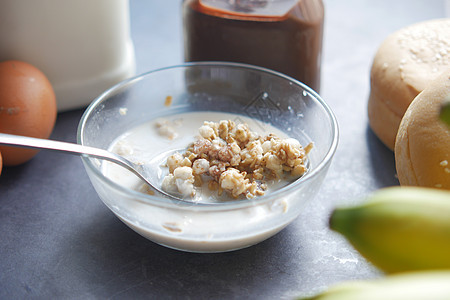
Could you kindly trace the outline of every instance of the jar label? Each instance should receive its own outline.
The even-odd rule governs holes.
[[[255,16],[269,16],[273,17],[278,16],[283,16],[287,14],[297,2],[299,0],[200,0],[200,2],[203,6],[208,7],[212,9],[225,11],[232,14],[235,13],[239,14],[243,14]]]

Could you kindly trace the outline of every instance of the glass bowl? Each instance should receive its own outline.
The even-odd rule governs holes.
[[[266,130],[269,124],[291,137],[298,139],[303,146],[313,142],[314,146],[308,155],[309,169],[307,173],[292,183],[270,193],[247,200],[226,201],[219,203],[195,203],[171,200],[161,196],[143,193],[121,185],[105,176],[101,168],[104,162],[88,157],[81,158],[88,175],[99,197],[112,212],[132,229],[155,243],[176,249],[193,252],[219,252],[235,250],[253,245],[274,235],[290,223],[299,215],[306,204],[311,202],[318,191],[327,172],[338,143],[338,126],[333,112],[317,93],[305,85],[287,76],[267,69],[243,64],[216,62],[198,62],[174,66],[152,71],[117,84],[95,99],[82,116],[78,129],[77,139],[79,144],[108,149],[116,138],[135,127],[158,118],[186,112],[224,112],[250,118],[255,122],[250,127],[259,126],[260,131]]]

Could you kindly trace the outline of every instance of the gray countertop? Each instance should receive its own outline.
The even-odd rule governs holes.
[[[100,200],[91,185],[79,157],[42,151],[28,163],[17,167],[4,169],[0,178],[0,299],[49,298],[79,299],[100,298],[233,298],[291,298],[320,291],[332,284],[346,280],[372,278],[380,275],[344,239],[327,228],[327,219],[334,206],[361,202],[369,193],[384,186],[397,185],[393,153],[381,144],[368,127],[366,108],[369,89],[369,72],[372,59],[379,45],[388,34],[404,26],[424,20],[445,17],[445,1],[430,0],[345,0],[339,1],[325,0],[326,10],[321,95],[336,113],[340,129],[340,143],[327,177],[317,197],[293,223],[277,235],[257,245],[238,251],[216,254],[198,254],[181,252],[163,247],[144,239],[117,219]],[[135,47],[138,73],[182,62],[182,32],[180,10],[180,1],[130,0],[131,32]],[[77,125],[83,110],[76,110],[59,114],[51,139],[75,142]]]

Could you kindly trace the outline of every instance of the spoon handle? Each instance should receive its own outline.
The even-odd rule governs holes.
[[[9,134],[0,133],[0,144],[11,146],[39,149],[53,150],[70,154],[81,155],[79,156],[85,155],[110,161],[115,162],[120,164],[128,169],[130,168],[130,163],[125,159],[115,154],[103,149],[91,147],[73,143],[52,140],[29,137]]]
[[[86,155],[88,156],[106,160],[118,164],[132,172],[154,189],[166,196],[175,200],[179,200],[181,199],[166,192],[152,184],[152,183],[147,177],[143,175],[144,171],[142,165],[132,163],[132,162],[121,156],[103,149],[81,145],[80,144],[37,138],[22,136],[0,133],[0,145],[4,145],[29,148],[40,149],[53,150],[65,153],[78,155],[82,156]]]

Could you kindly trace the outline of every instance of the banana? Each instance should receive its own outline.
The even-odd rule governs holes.
[[[450,100],[447,100],[447,101],[443,103],[440,110],[440,114],[439,116],[441,120],[442,121],[448,125],[446,126],[450,126]]]
[[[329,225],[331,229],[340,233],[369,261],[386,273],[433,269],[450,269],[450,191],[419,187],[389,187],[377,191],[369,197],[368,201],[358,206],[343,208],[336,208],[330,216]]]
[[[313,297],[307,298],[300,298],[306,300],[423,300],[427,299],[438,300],[450,300],[450,270],[448,271],[431,271],[413,272],[387,276],[382,278],[362,281],[353,281],[341,283],[331,287],[326,291]]]

